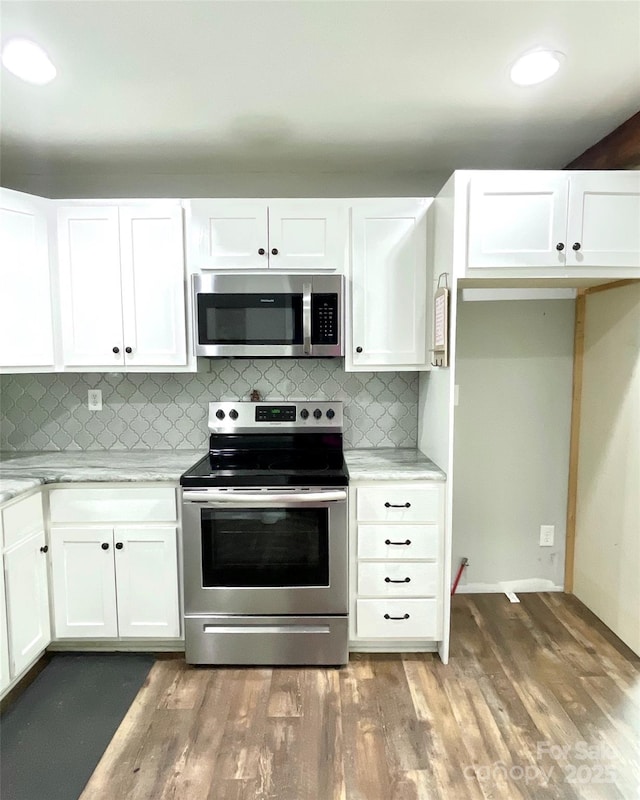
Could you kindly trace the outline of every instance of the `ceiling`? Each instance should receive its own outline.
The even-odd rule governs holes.
[[[457,168],[560,168],[640,109],[640,1],[587,1],[447,0],[419,2],[346,0],[305,1],[77,0],[70,2],[5,0],[0,4],[1,40],[25,34],[42,44],[58,68],[58,79],[44,88],[23,83],[1,67],[2,169],[14,173],[109,170],[114,164],[139,171],[210,172],[432,170],[448,173]],[[556,78],[535,87],[518,88],[509,81],[509,66],[520,53],[541,44],[566,53],[565,64]]]

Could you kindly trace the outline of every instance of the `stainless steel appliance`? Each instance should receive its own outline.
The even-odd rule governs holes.
[[[186,661],[195,664],[343,664],[348,660],[347,499],[348,472],[343,459],[341,402],[221,402],[209,404],[209,452],[180,478],[183,489],[183,551]]]
[[[198,356],[223,357],[332,357],[344,355],[343,332],[343,277],[339,275],[254,275],[229,275],[204,274],[192,276],[192,289],[195,351]]]

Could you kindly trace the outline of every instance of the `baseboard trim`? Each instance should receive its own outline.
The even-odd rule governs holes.
[[[180,652],[184,653],[185,647],[183,639],[169,640],[159,640],[145,639],[124,641],[120,640],[110,640],[106,641],[82,639],[78,640],[63,640],[52,642],[47,649],[48,652],[136,652],[169,653]]]
[[[359,642],[349,642],[349,653],[393,653],[397,654],[404,653],[437,653],[438,642],[431,642],[421,645],[415,643],[405,644],[401,642],[390,644],[363,644]]]
[[[498,593],[513,592],[517,593],[538,592],[564,592],[564,586],[555,584],[551,581],[542,579],[526,579],[520,580],[496,583],[470,583],[463,585],[459,584],[455,593],[461,594],[472,593]]]

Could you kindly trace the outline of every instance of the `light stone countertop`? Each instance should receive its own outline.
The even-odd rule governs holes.
[[[100,482],[177,482],[182,474],[205,454],[202,450],[163,450],[145,451],[98,450],[94,451],[8,452],[0,452],[0,504],[41,485],[51,483]],[[345,450],[345,457],[351,480],[444,480],[446,476],[434,463],[416,449],[379,448]]]
[[[158,481],[177,482],[182,474],[205,454],[203,450],[162,450],[144,451],[99,450],[95,451],[0,452],[0,504],[40,484],[75,482],[129,482]]]
[[[364,480],[426,480],[441,481],[446,480],[446,475],[439,467],[420,451],[414,448],[374,448],[345,450],[345,457],[351,481]]]

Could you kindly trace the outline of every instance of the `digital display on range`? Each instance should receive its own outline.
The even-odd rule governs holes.
[[[268,405],[270,406],[257,406],[255,412],[255,421],[283,421],[290,422],[296,420],[296,406],[291,406]]]

